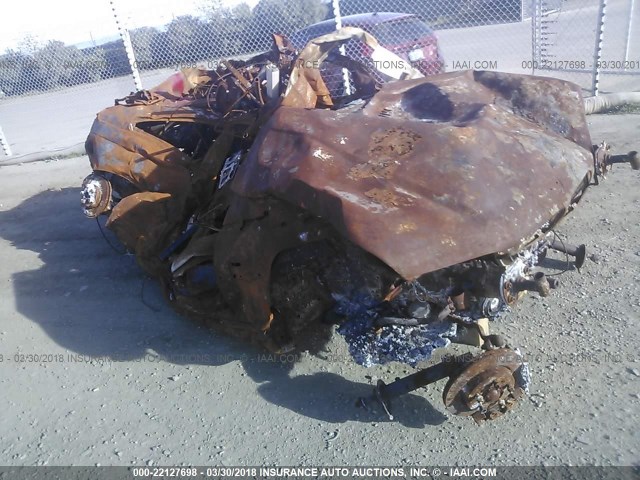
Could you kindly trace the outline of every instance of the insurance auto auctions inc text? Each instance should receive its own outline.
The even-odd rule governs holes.
[[[367,478],[377,478],[381,477],[388,478],[422,477],[431,478],[442,476],[457,477],[461,476],[484,477],[496,477],[496,468],[488,468],[484,467],[474,468],[450,467],[441,468],[437,467],[260,467],[256,473],[262,477],[285,477],[300,477]]]

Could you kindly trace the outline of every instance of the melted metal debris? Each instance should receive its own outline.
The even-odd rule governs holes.
[[[522,388],[526,395],[529,395],[530,391],[531,379],[531,375],[528,362],[523,361],[522,366],[514,372],[515,380],[516,378],[516,384]],[[515,349],[515,351],[518,355],[522,357],[522,355],[519,349]]]
[[[429,360],[435,349],[447,347],[451,343],[449,337],[455,336],[457,329],[457,324],[448,322],[438,322],[426,325],[412,326],[400,326],[394,325],[382,327],[376,331],[374,322],[378,315],[377,308],[378,304],[372,297],[364,296],[348,299],[344,296],[334,295],[337,304],[335,312],[348,318],[339,328],[338,332],[345,337],[348,344],[350,354],[358,364],[368,367],[379,364],[384,364],[394,361],[400,362],[415,366],[420,362]]]

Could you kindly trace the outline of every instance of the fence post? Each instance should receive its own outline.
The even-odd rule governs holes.
[[[0,144],[6,156],[12,156],[12,152],[10,147],[7,141],[1,126],[0,127]]]
[[[123,25],[122,25],[117,12],[114,0],[109,0],[113,13],[114,18],[120,35],[123,42],[125,51],[128,59],[132,74],[136,91],[142,90],[142,84],[137,66],[133,48],[128,29]]]
[[[634,6],[635,0],[630,0],[629,19],[627,27],[627,33],[626,37],[627,37],[626,43],[625,54],[624,60],[626,65],[629,59],[629,54],[631,38],[633,20]]]
[[[340,0],[332,0],[332,4],[335,22],[336,26],[336,30],[342,28],[342,19],[340,9]],[[352,93],[351,89],[349,71],[345,68],[342,69],[344,87],[346,96]],[[338,49],[342,55],[346,55],[344,44]]]
[[[606,0],[600,0],[599,5],[596,30],[596,37],[594,55],[592,75],[592,95],[595,96],[599,95],[600,64],[602,49],[604,26],[606,14]]]
[[[520,21],[523,22],[527,19],[530,18],[531,12],[531,7],[532,3],[531,0],[521,0],[520,5],[521,3],[520,14]]]
[[[531,14],[532,36],[532,66],[531,73],[535,75],[536,67],[541,60],[541,38],[542,0],[530,0],[531,4]]]

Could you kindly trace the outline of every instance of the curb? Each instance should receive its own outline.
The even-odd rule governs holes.
[[[13,156],[0,159],[0,167],[22,164],[48,160],[75,155],[81,156],[86,154],[84,142],[82,142],[71,146],[58,149],[31,153],[17,156]]]

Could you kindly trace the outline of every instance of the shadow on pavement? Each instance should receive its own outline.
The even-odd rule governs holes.
[[[257,390],[267,401],[315,419],[337,423],[353,420],[367,422],[384,420],[384,415],[354,407],[358,397],[370,395],[371,385],[353,382],[332,373],[320,372],[309,375],[290,376],[293,363],[266,359],[264,352],[230,338],[222,337],[206,328],[176,314],[165,302],[155,281],[146,277],[133,256],[115,252],[121,247],[110,231],[104,231],[111,244],[106,242],[97,225],[84,217],[80,208],[78,187],[45,191],[26,200],[12,210],[0,212],[0,235],[17,249],[35,252],[42,263],[39,268],[13,273],[12,280],[16,311],[40,326],[54,341],[74,355],[90,358],[107,358],[113,361],[132,361],[136,360],[165,361],[181,365],[222,365],[234,361],[241,361],[247,373],[258,385]],[[417,427],[442,423],[447,418],[431,406],[425,398],[415,395],[408,395],[394,403],[396,420],[406,426]]]
[[[368,409],[360,407],[358,401],[360,397],[369,397],[373,391],[373,385],[352,382],[334,373],[320,372],[309,375],[299,375],[292,378],[272,371],[270,380],[260,385],[258,391],[262,397],[274,404],[282,406],[302,415],[332,423],[343,423],[347,421],[376,422],[388,421],[381,407],[374,402],[368,402]],[[446,421],[447,417],[432,406],[428,400],[418,395],[409,394],[392,401],[393,420],[407,427],[422,428],[428,425],[438,425]],[[265,372],[256,373],[255,369],[259,367],[251,359],[243,362],[243,366],[252,378],[257,378]]]

